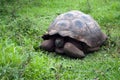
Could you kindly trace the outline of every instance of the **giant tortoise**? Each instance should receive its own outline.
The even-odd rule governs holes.
[[[54,21],[53,21],[49,27],[48,31],[42,37],[44,41],[41,43],[40,48],[45,49],[43,50],[52,51],[61,54],[65,54],[71,57],[76,58],[81,58],[85,57],[85,56],[88,52],[92,52],[98,50],[103,43],[104,43],[107,38],[107,37],[101,30],[99,25],[91,16],[80,11],[74,10],[58,15]]]

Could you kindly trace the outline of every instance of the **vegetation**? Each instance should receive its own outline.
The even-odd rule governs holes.
[[[3,80],[119,80],[120,70],[120,16],[120,0],[66,0],[0,0],[0,79]],[[62,13],[69,11],[70,10],[79,10],[89,14],[98,22],[101,26],[102,31],[106,33],[108,35],[108,39],[105,45],[98,51],[88,55],[83,59],[82,60],[78,59],[72,59],[66,56],[62,56],[55,53],[50,53],[46,51],[41,50],[35,51],[34,47],[40,45],[42,41],[41,37],[46,31],[49,25],[56,16]]]

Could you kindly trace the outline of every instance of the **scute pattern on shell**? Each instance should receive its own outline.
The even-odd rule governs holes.
[[[49,27],[48,31],[48,35],[51,35],[58,34],[64,37],[65,36],[67,36],[75,39],[86,43],[88,46],[93,47],[100,46],[103,41],[105,41],[106,37],[106,35],[102,33],[98,24],[90,15],[85,14],[82,12],[75,10],[59,15],[53,22]]]

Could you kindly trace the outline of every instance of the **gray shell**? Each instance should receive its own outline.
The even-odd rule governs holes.
[[[64,37],[67,36],[77,40],[85,43],[89,46],[91,47],[95,47],[99,46],[106,40],[107,36],[101,32],[100,28],[97,22],[89,15],[85,14],[82,12],[75,10],[73,11],[67,12],[58,16],[49,27],[47,35],[48,34],[49,36],[53,35],[58,34]]]

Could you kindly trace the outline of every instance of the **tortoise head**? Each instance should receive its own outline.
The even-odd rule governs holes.
[[[65,42],[63,38],[56,38],[55,42],[55,46],[58,48],[62,48],[63,47]]]

